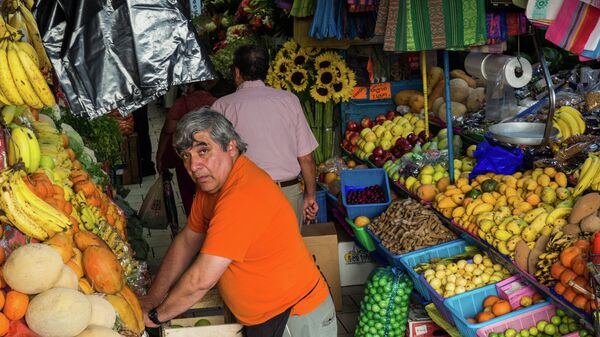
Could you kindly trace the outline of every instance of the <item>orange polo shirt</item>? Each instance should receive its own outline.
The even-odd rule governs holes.
[[[205,241],[201,249],[201,253],[224,257],[233,260],[219,280],[219,290],[226,304],[239,321],[245,325],[254,325],[262,323],[282,312],[301,300],[294,308],[292,314],[304,315],[317,307],[326,299],[329,290],[303,240],[298,228],[295,213],[284,195],[268,174],[242,155],[237,160],[220,192],[213,195],[197,191],[188,220],[188,227],[193,231],[206,234]],[[301,299],[315,287],[308,297]]]

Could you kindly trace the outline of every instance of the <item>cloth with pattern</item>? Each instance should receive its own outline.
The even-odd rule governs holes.
[[[384,50],[399,52],[438,49],[463,49],[467,46],[485,44],[487,40],[486,25],[485,0],[389,0],[388,13],[384,43]]]
[[[595,48],[593,53],[590,49],[588,55],[594,56],[597,46],[592,46],[594,41],[598,40],[599,29],[597,29],[598,23],[600,19],[600,9],[577,0],[564,0],[560,10],[561,15],[557,16],[553,23],[548,29],[546,35],[546,39],[566,50],[578,55],[583,55],[586,45],[590,48]]]
[[[292,8],[290,12],[290,15],[296,17],[307,17],[313,15],[315,11],[316,4],[316,0],[294,0],[293,3]]]

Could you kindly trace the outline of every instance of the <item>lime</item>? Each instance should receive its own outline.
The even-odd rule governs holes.
[[[517,333],[518,332],[514,329],[511,328],[507,329],[504,333],[506,337],[515,337]]]
[[[211,325],[211,322],[206,319],[200,319],[193,325],[197,327],[200,326],[207,326]]]
[[[489,334],[488,337],[498,337],[499,334],[495,332],[493,332]]]
[[[584,337],[590,335],[590,332],[588,330],[582,329],[579,332],[579,336],[582,337]]]
[[[568,334],[570,332],[568,324],[560,324],[558,329],[561,334],[564,335]]]
[[[519,334],[520,334],[521,337],[529,337],[530,335],[530,333],[528,329],[524,329],[522,330],[521,330]]]
[[[505,337],[505,334],[504,333],[500,333],[498,337]]]
[[[561,324],[562,321],[560,317],[558,316],[552,316],[550,321],[552,324],[557,326]]]
[[[577,324],[573,322],[568,324],[569,330],[571,332],[577,331],[579,328]]]
[[[544,333],[550,335],[554,335],[557,331],[557,329],[555,325],[551,324],[546,324],[544,328]]]
[[[537,336],[539,332],[537,328],[538,327],[531,327],[530,329],[529,327],[529,332],[530,336]]]
[[[380,307],[376,304],[373,304],[371,307],[371,311],[375,313],[379,312],[380,311]]]
[[[546,321],[539,321],[536,326],[539,331],[543,333],[544,331],[545,326],[548,324]]]
[[[556,315],[560,317],[561,317],[565,316],[565,312],[561,309],[556,309]]]

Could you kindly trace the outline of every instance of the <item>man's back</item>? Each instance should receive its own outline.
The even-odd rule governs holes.
[[[248,144],[247,156],[270,175],[275,180],[284,180],[297,176],[300,172],[298,158],[312,152],[317,144],[306,121],[298,98],[290,92],[266,87],[262,81],[244,81],[235,93],[221,98],[214,103],[212,108],[224,114],[232,123],[239,134]]]

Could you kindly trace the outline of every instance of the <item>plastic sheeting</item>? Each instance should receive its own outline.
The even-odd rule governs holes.
[[[183,13],[183,7],[178,0],[40,0],[36,13],[37,19],[45,46],[73,114],[93,119],[117,109],[124,116],[166,93],[170,86],[199,81],[215,79],[216,74],[209,60],[207,51],[198,41],[191,23]]]

